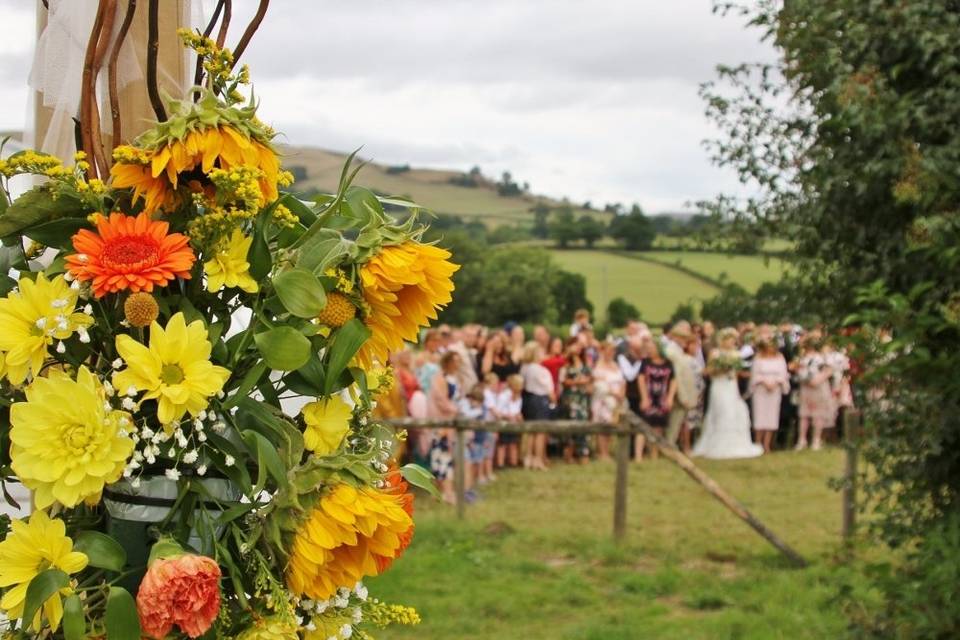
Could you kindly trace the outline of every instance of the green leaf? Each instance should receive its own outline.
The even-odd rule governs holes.
[[[273,279],[273,286],[284,307],[295,316],[303,318],[313,318],[320,314],[326,304],[326,293],[317,278],[311,271],[301,268],[295,268],[290,270],[282,272]]]
[[[128,591],[120,587],[112,586],[107,599],[105,621],[107,640],[141,640],[141,629],[134,599]]]
[[[244,398],[246,398],[267,370],[267,364],[263,361],[259,361],[247,371],[240,383],[235,393],[224,401],[221,407],[225,410],[230,409]]]
[[[98,531],[89,530],[81,532],[74,537],[74,550],[87,554],[91,566],[119,572],[124,568],[127,558],[125,550],[115,539]]]
[[[255,335],[254,340],[266,364],[272,369],[284,371],[291,371],[299,368],[308,362],[312,352],[312,346],[309,339],[292,327],[282,326]]]
[[[329,349],[329,359],[327,363],[326,375],[323,382],[324,395],[328,395],[333,389],[334,384],[348,365],[351,360],[370,336],[372,332],[358,319],[353,319],[338,330]]]
[[[273,444],[258,432],[251,430],[245,430],[242,434],[243,439],[252,453],[256,455],[258,470],[257,484],[252,492],[257,495],[265,486],[265,472],[269,472],[279,486],[285,486],[287,481],[285,468]]]
[[[297,264],[300,268],[306,269],[316,274],[321,274],[329,267],[339,262],[342,257],[349,254],[350,243],[334,230],[325,229],[318,232],[300,248]]]
[[[23,615],[24,626],[29,626],[44,603],[50,598],[69,585],[69,576],[61,570],[50,568],[36,575],[30,582],[27,588],[24,604]]]
[[[262,230],[259,225],[253,231],[252,243],[248,255],[247,260],[250,266],[249,271],[250,275],[256,280],[260,280],[268,275],[272,267],[272,257],[268,246],[263,234]]]
[[[403,466],[400,470],[404,479],[411,484],[427,491],[434,497],[439,499],[441,495],[436,485],[434,476],[429,471],[418,465],[412,463]]]
[[[24,235],[46,246],[58,248],[72,247],[71,238],[79,229],[91,227],[84,218],[62,218],[39,224],[24,230]]]
[[[87,212],[82,202],[67,195],[60,194],[54,201],[49,189],[44,186],[38,186],[23,194],[14,201],[0,217],[0,237],[7,237],[24,231],[29,228],[54,219],[68,217],[76,217],[85,220]]]
[[[82,604],[77,594],[73,594],[64,599],[63,610],[62,627],[65,640],[83,640],[86,635],[86,622]]]
[[[372,221],[383,219],[383,208],[376,195],[368,189],[361,187],[352,186],[347,189],[344,200],[344,204],[348,211],[347,215],[356,219],[362,226]]]

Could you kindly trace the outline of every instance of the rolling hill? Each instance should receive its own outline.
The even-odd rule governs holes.
[[[369,188],[382,195],[400,195],[408,197],[435,213],[456,215],[467,221],[476,219],[492,226],[503,224],[532,225],[531,208],[540,201],[554,208],[562,203],[558,200],[526,193],[514,196],[501,196],[497,191],[495,183],[488,179],[480,179],[475,187],[461,186],[450,181],[465,176],[461,171],[413,168],[404,165],[393,167],[371,162],[365,166],[356,179],[356,184]],[[297,173],[304,172],[306,177],[299,177],[294,186],[296,190],[306,192],[315,191],[330,192],[335,191],[347,154],[309,147],[281,146],[285,167]],[[605,212],[575,208],[575,216],[587,214],[608,220],[611,215]]]

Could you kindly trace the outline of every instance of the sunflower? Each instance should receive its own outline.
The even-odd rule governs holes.
[[[152,213],[160,208],[167,209],[177,206],[181,200],[177,192],[187,173],[192,178],[196,169],[206,175],[215,168],[227,170],[240,166],[256,167],[263,172],[259,185],[264,203],[275,200],[278,196],[277,184],[280,171],[280,161],[271,147],[231,126],[222,125],[193,130],[178,138],[168,139],[155,148],[144,149],[128,146],[118,147],[114,153],[115,163],[111,169],[113,188],[133,188],[133,200],[144,198],[146,213]]]
[[[225,287],[230,288],[239,288],[248,293],[256,293],[259,288],[257,281],[249,274],[250,265],[247,258],[252,242],[252,237],[246,236],[238,229],[234,229],[231,236],[215,254],[210,260],[204,263],[204,272],[207,277],[207,290],[214,293]]]
[[[437,310],[449,303],[454,286],[452,276],[460,267],[449,261],[450,251],[408,240],[402,244],[385,247],[361,267],[360,274],[363,296],[370,308],[365,321],[372,334],[358,354],[358,360],[367,367],[375,360],[387,363],[389,353],[401,348],[404,341],[412,341],[417,338],[420,327],[428,326],[430,320],[437,318]]]
[[[337,450],[344,438],[350,430],[350,420],[352,416],[352,409],[339,395],[329,398],[315,401],[303,406],[302,412],[306,426],[304,434],[305,447],[316,455],[321,456],[327,455]]]
[[[59,519],[52,519],[43,511],[35,511],[28,520],[14,520],[11,524],[11,530],[0,544],[0,588],[7,589],[0,601],[0,606],[12,620],[23,616],[28,587],[32,579],[48,568],[58,569],[68,574],[74,574],[86,568],[89,558],[83,553],[72,550],[73,542],[65,533],[65,523]],[[61,592],[56,592],[46,600],[29,625],[36,631],[40,630],[42,612],[54,632],[58,628],[63,615]]]
[[[377,575],[383,558],[394,558],[400,553],[402,537],[411,530],[413,523],[399,496],[367,487],[355,488],[346,484],[338,484],[322,498],[295,534],[286,571],[287,585],[294,593],[315,600],[324,600],[333,596],[340,587],[352,588],[363,576]]]
[[[209,361],[212,349],[204,323],[199,319],[187,325],[183,313],[176,313],[164,328],[154,321],[150,327],[149,347],[141,344],[125,333],[116,337],[116,347],[127,368],[114,374],[113,385],[123,394],[130,390],[147,391],[143,399],[156,399],[158,403],[157,416],[161,424],[167,425],[181,419],[187,411],[194,417],[207,407],[209,397],[220,391],[230,375],[230,371]]]
[[[414,509],[414,495],[408,491],[409,485],[403,478],[399,469],[393,468],[386,478],[386,486],[383,490],[384,493],[396,496],[399,500],[401,506],[411,519],[411,526],[400,535],[399,545],[394,556],[376,556],[378,572],[382,574],[392,565],[393,561],[401,555],[411,543],[414,533],[413,515]]]
[[[96,505],[105,485],[117,481],[121,476],[135,445],[124,430],[130,419],[125,412],[110,409],[100,383],[86,367],[81,366],[75,381],[63,374],[35,379],[26,390],[26,401],[14,403],[10,408],[12,469],[23,484],[34,491],[35,507],[45,509],[56,501],[66,507],[74,507],[82,501]]]
[[[38,375],[48,355],[48,349],[54,342],[69,339],[75,332],[88,341],[86,328],[93,324],[93,318],[85,313],[75,312],[78,295],[60,275],[49,281],[43,273],[39,273],[35,281],[25,277],[18,282],[18,289],[0,300],[0,352],[4,352],[4,369],[7,377],[12,384],[21,384],[29,374]]]
[[[168,234],[169,223],[152,220],[146,212],[135,217],[113,212],[109,217],[98,216],[96,221],[97,233],[82,229],[73,236],[72,241],[76,253],[66,257],[68,271],[80,282],[90,281],[96,298],[123,290],[152,292],[154,286],[163,287],[177,277],[190,279],[190,270],[196,259],[186,235],[176,233]]]

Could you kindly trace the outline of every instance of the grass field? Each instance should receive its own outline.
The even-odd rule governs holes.
[[[599,251],[581,250],[552,250],[551,254],[559,265],[566,270],[584,275],[587,281],[587,293],[599,317],[605,312],[609,300],[618,297],[622,297],[638,307],[644,321],[656,323],[666,322],[679,303],[684,303],[692,299],[701,299],[710,297],[718,291],[716,287],[670,267]]]
[[[779,280],[783,275],[786,265],[782,260],[774,258],[766,259],[762,256],[735,255],[719,253],[672,251],[656,251],[641,254],[646,258],[672,265],[677,264],[716,280],[722,280],[725,274],[726,281],[738,284],[749,291],[754,291],[766,282]]]
[[[779,453],[752,460],[702,462],[703,468],[812,563],[807,569],[790,569],[776,551],[668,461],[647,462],[630,468],[627,540],[619,547],[611,543],[613,464],[597,463],[585,466],[555,465],[548,473],[508,471],[482,493],[483,500],[469,507],[466,521],[458,523],[450,507],[418,498],[417,533],[411,547],[388,573],[368,583],[379,598],[416,606],[425,621],[417,627],[386,631],[376,637],[388,640],[423,639],[630,640],[645,638],[684,639],[830,639],[842,637],[846,622],[834,599],[842,581],[859,581],[856,571],[839,564],[840,497],[826,483],[841,472],[843,454],[837,449],[818,452]]]

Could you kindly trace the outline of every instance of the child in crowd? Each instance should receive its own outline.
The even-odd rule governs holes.
[[[523,377],[518,374],[513,374],[506,379],[506,388],[499,395],[497,405],[497,416],[500,420],[510,422],[523,422],[522,411],[524,382]],[[497,467],[501,468],[507,465],[514,466],[519,465],[519,434],[511,433],[501,433],[496,448],[496,457]]]
[[[485,420],[490,421],[502,420],[499,409],[500,396],[503,391],[503,386],[497,374],[490,372],[483,377],[483,387]],[[483,442],[484,456],[480,483],[491,482],[496,479],[494,472],[494,458],[500,434],[496,432],[487,432],[486,437]]]
[[[472,502],[477,497],[472,487],[482,480],[481,471],[483,460],[484,439],[490,433],[479,430],[461,432],[460,436],[464,437],[467,448],[467,461],[468,465],[465,470],[465,487],[467,500]],[[485,420],[484,397],[483,384],[476,384],[461,400],[459,404],[459,417],[470,420]]]

